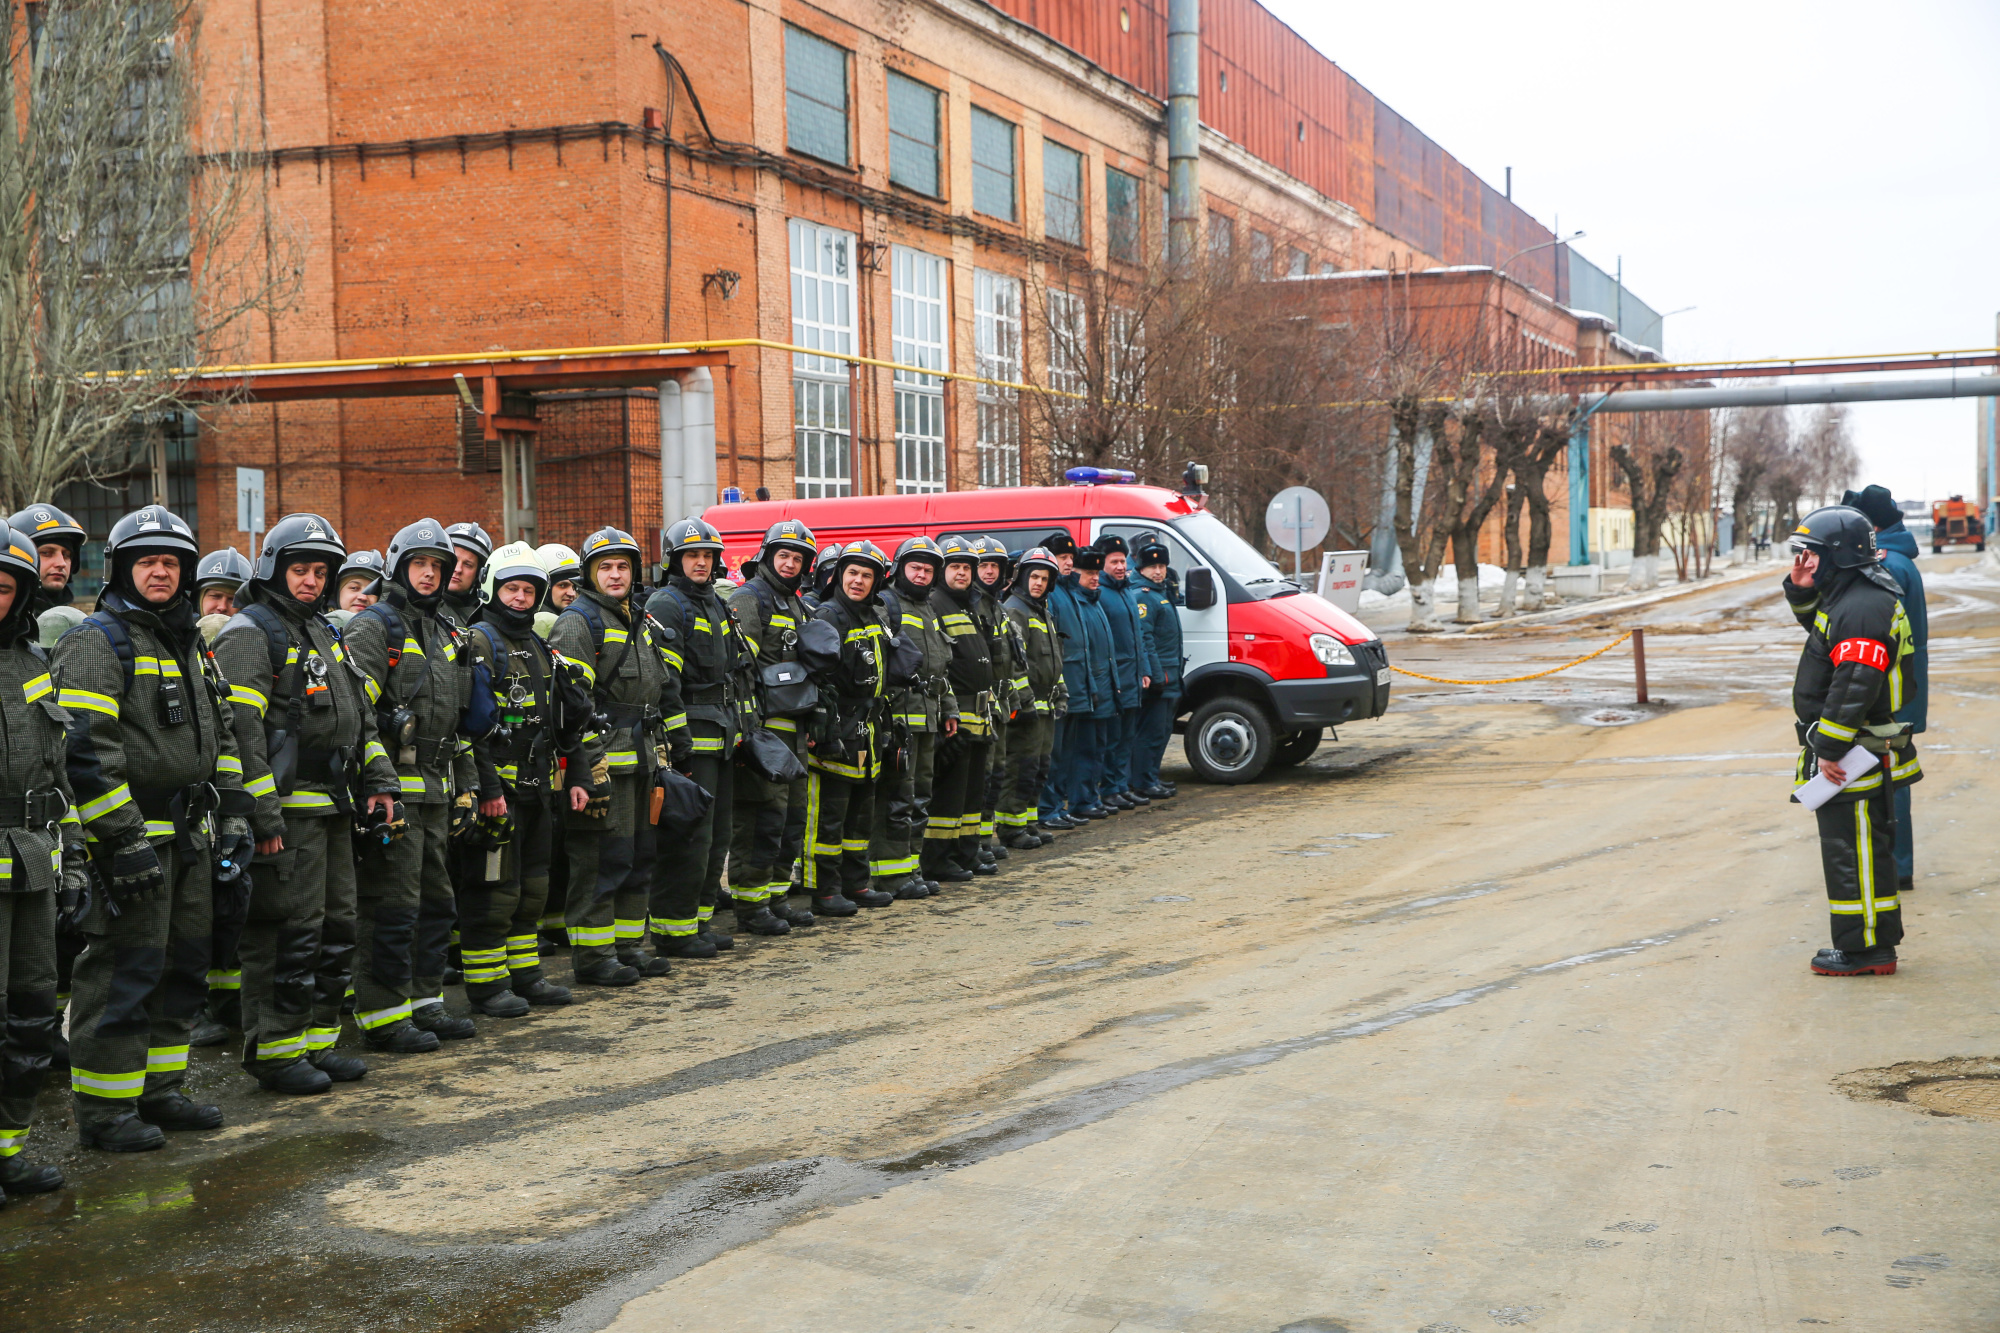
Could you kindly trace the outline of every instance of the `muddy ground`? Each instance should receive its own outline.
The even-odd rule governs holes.
[[[227,1109],[230,1127],[133,1159],[79,1153],[59,1094],[48,1093],[30,1152],[60,1161],[73,1187],[0,1209],[0,1285],[19,1328],[1135,1330],[1743,1329],[1801,1325],[1948,1330],[2000,1327],[2000,1215],[1990,1206],[2000,1122],[1978,1112],[1999,1068],[1991,844],[2000,578],[1961,556],[1932,560],[1933,697],[1904,970],[1889,980],[1821,980],[1805,969],[1827,932],[1812,819],[1785,801],[1792,744],[1784,693],[1800,640],[1767,577],[1618,613],[1447,638],[1391,637],[1392,661],[1436,676],[1510,676],[1569,659],[1645,621],[1654,704],[1636,707],[1625,649],[1544,681],[1471,689],[1400,679],[1390,716],[1346,729],[1304,766],[1241,789],[1182,784],[1182,796],[1008,860],[1005,875],[776,941],[746,940],[722,959],[519,1021],[482,1020],[480,1037],[426,1057],[377,1057],[366,1080],[305,1101],[254,1093],[222,1049],[198,1052],[191,1082]]]

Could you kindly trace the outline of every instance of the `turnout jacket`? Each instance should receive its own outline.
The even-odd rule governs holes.
[[[532,627],[532,617],[511,612],[495,616],[489,606],[467,635],[475,662],[486,664],[490,691],[501,722],[487,736],[472,741],[481,801],[510,796],[520,789],[547,793],[556,790],[558,758],[573,772],[588,773],[602,756],[602,737],[583,740],[589,718],[573,716],[561,706],[559,676],[567,671],[582,676],[575,664],[557,656]]]
[[[961,593],[940,582],[931,592],[928,602],[945,634],[950,654],[946,675],[962,734],[980,738],[989,734],[995,702],[996,675],[988,632],[975,616],[976,591],[970,587]]]
[[[610,730],[599,737],[585,736],[583,744],[599,746],[611,775],[650,779],[658,765],[654,747],[662,736],[676,758],[691,752],[687,714],[681,703],[680,672],[683,663],[677,632],[647,617],[630,597],[613,599],[588,586],[558,618],[548,637],[548,645],[564,658],[579,665],[591,687],[598,710],[610,721]],[[572,767],[567,786],[590,786],[589,770]]]
[[[1031,599],[1023,587],[1011,594],[1004,603],[1005,613],[1021,637],[1023,653],[1021,676],[1025,680],[1029,701],[1020,705],[1023,715],[1031,712],[1046,717],[1053,713],[1057,696],[1064,684],[1063,645],[1049,616],[1045,600]]]
[[[790,586],[760,563],[757,572],[731,593],[727,602],[746,649],[752,654],[755,668],[798,660],[798,633],[813,612],[797,586]],[[770,729],[792,734],[798,730],[799,718],[773,717],[763,720]]]
[[[1003,723],[1023,710],[1032,711],[1032,697],[1025,675],[1024,643],[1004,608],[1004,588],[987,586],[974,579],[972,615],[987,637],[998,699],[997,718]]]
[[[1104,610],[1112,637],[1115,686],[1118,708],[1122,711],[1140,707],[1144,701],[1144,680],[1159,680],[1160,672],[1135,594],[1130,588],[1128,579],[1105,576],[1101,577],[1099,604]]]
[[[1795,787],[1816,774],[1816,759],[1839,760],[1858,742],[1884,758],[1869,774],[1850,782],[1833,797],[1833,803],[1853,802],[1883,788],[1886,768],[1892,785],[1906,785],[1921,778],[1921,768],[1906,726],[1893,716],[1902,703],[1903,660],[1914,652],[1911,630],[1894,581],[1877,565],[1854,571],[1839,571],[1807,588],[1799,588],[1787,577],[1783,586],[1787,601],[1808,636],[1797,668],[1793,699],[1801,746]]]
[[[646,615],[674,634],[667,643],[681,658],[677,665],[680,697],[688,721],[708,724],[721,735],[691,733],[694,752],[731,754],[742,723],[742,705],[748,701],[739,679],[752,654],[738,635],[733,618],[713,583],[697,583],[675,573],[646,602]]]
[[[57,644],[52,663],[60,707],[68,713],[66,763],[78,813],[89,840],[113,849],[133,842],[193,834],[197,812],[186,808],[185,793],[196,784],[213,784],[217,792],[216,811],[225,816],[248,817],[254,804],[242,787],[242,771],[225,682],[201,638],[185,598],[162,613],[111,590],[101,598],[98,614],[118,621],[132,653],[130,679],[112,640],[93,618],[71,629]],[[170,700],[177,699],[182,722],[169,722]]]
[[[396,706],[407,707],[417,716],[416,741],[408,752],[388,748],[398,739],[392,736],[383,741],[397,772],[401,799],[409,805],[449,804],[457,793],[474,793],[478,784],[470,747],[462,743],[457,729],[470,698],[472,674],[466,632],[439,610],[437,600],[412,597],[402,586],[392,583],[386,586],[383,600],[353,615],[342,634],[347,652],[362,674],[364,693],[379,715]],[[395,643],[387,606],[401,623],[401,643]]]
[[[933,604],[934,583],[930,589],[908,590],[894,584],[878,594],[889,631],[902,633],[922,649],[924,663],[914,686],[890,689],[890,711],[893,719],[911,732],[942,732],[944,719],[959,717],[960,711],[948,675],[953,655],[952,643]]]
[[[83,841],[66,766],[66,727],[72,715],[58,705],[48,661],[34,641],[33,603],[23,597],[12,618],[17,635],[0,647],[0,753],[6,757],[0,768],[0,863],[0,893],[52,892],[59,884],[62,843]],[[57,793],[61,801],[38,813],[24,807],[30,793]],[[60,832],[49,822],[61,818]]]
[[[1165,584],[1137,575],[1129,584],[1157,670],[1153,674],[1153,693],[1177,696],[1181,693],[1185,666],[1182,632],[1177,610],[1175,593]]]
[[[254,583],[245,585],[244,607],[225,624],[210,650],[228,683],[245,791],[257,800],[250,827],[259,841],[284,835],[287,811],[313,815],[349,811],[357,782],[363,796],[399,792],[400,778],[377,734],[374,712],[338,631],[316,611],[273,589]],[[269,625],[278,626],[284,646],[275,658]],[[273,772],[275,757],[285,772]]]
[[[872,779],[880,775],[882,748],[879,723],[887,716],[889,649],[891,634],[875,596],[864,603],[851,603],[837,592],[829,595],[814,613],[814,618],[832,626],[841,638],[839,661],[832,670],[818,675],[826,708],[812,736],[807,760],[809,767],[851,779]]]

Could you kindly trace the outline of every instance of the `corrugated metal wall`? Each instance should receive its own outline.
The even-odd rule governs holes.
[[[1658,350],[1663,347],[1663,318],[1626,288],[1621,295],[1617,279],[1568,247],[1562,247],[1568,258],[1568,288],[1564,303],[1573,309],[1598,314],[1614,321],[1620,334],[1635,343]]]
[[[1255,0],[1202,0],[1202,122],[1283,171],[1352,207],[1384,229],[1447,264],[1494,264],[1554,238],[1546,229],[1350,77]],[[1041,31],[1133,86],[1163,102],[1166,95],[1166,0],[988,0],[995,8]],[[1509,272],[1558,297],[1560,269],[1552,248],[1522,257]]]

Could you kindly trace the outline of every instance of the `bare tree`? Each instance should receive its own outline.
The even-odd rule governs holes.
[[[1682,582],[1703,579],[1710,571],[1714,554],[1715,524],[1715,467],[1712,435],[1707,414],[1677,413],[1682,422],[1679,435],[1688,461],[1669,490],[1668,510],[1664,539],[1675,563],[1677,579]]]
[[[1796,440],[1803,486],[1802,498],[1813,507],[1836,503],[1860,473],[1860,460],[1853,439],[1848,406],[1829,403],[1818,408],[1811,414]]]
[[[1553,538],[1552,500],[1549,494],[1549,474],[1554,464],[1565,456],[1571,437],[1575,412],[1573,407],[1547,412],[1539,418],[1533,438],[1516,454],[1512,467],[1516,488],[1528,512],[1528,535],[1523,610],[1536,611],[1557,601],[1548,584],[1549,561]]]
[[[269,214],[269,190],[238,98],[208,96],[202,76],[201,13],[197,0],[47,0],[46,5],[0,5],[0,219],[0,455],[0,504],[9,509],[49,496],[65,482],[125,467],[133,438],[171,413],[193,410],[183,369],[234,359],[254,310],[272,318],[295,295],[301,270],[291,233]]]
[[[1732,516],[1734,559],[1739,563],[1750,561],[1753,549],[1753,524],[1756,504],[1766,496],[1768,475],[1787,460],[1790,450],[1791,425],[1787,411],[1781,407],[1736,408],[1721,414],[1719,468],[1729,496]]]

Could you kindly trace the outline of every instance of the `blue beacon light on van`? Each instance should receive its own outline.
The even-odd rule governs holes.
[[[1126,470],[1082,466],[1068,469],[1064,475],[1066,481],[1072,485],[1085,486],[1112,484],[1132,484],[1136,482],[1136,473]]]

